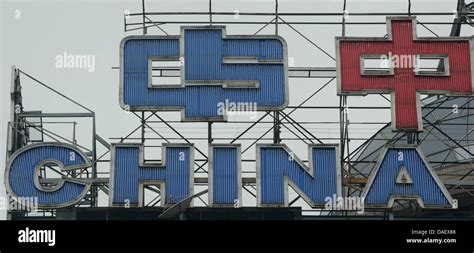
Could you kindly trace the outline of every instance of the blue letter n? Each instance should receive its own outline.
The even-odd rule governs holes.
[[[335,195],[340,195],[340,172],[337,158],[337,147],[325,145],[309,145],[309,167],[305,166],[303,162],[295,156],[291,150],[286,145],[278,144],[257,145],[257,198],[258,206],[288,206],[288,185],[291,185],[294,190],[312,207],[324,206],[326,197],[331,197]]]

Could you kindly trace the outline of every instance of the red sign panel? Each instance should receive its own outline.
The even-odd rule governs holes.
[[[399,131],[422,131],[421,111],[419,103],[419,94],[473,95],[474,87],[473,75],[474,71],[474,50],[472,38],[451,37],[445,38],[417,38],[416,31],[416,19],[412,17],[387,17],[388,38],[336,38],[337,56],[338,94],[343,95],[365,95],[369,93],[390,93],[392,98],[392,128]]]

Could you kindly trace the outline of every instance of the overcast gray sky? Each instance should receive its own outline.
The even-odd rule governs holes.
[[[97,116],[97,133],[106,138],[125,136],[140,123],[134,115],[125,113],[118,105],[119,72],[111,68],[119,65],[119,44],[123,36],[142,33],[139,31],[124,33],[123,14],[126,10],[133,12],[141,12],[141,0],[109,0],[56,1],[52,0],[1,0],[0,10],[0,55],[1,61],[0,80],[1,84],[0,161],[2,175],[0,179],[0,196],[4,197],[3,176],[7,127],[10,115],[10,95],[11,64],[19,68],[95,111]],[[80,112],[79,108],[23,77],[22,81],[25,110],[41,110],[45,112]],[[280,26],[279,33],[287,40],[289,54],[294,60],[294,66],[335,66],[335,62],[286,26]],[[341,12],[343,0],[279,0],[279,12]],[[337,25],[323,25],[317,26],[293,25],[331,55],[335,54],[334,37],[341,35],[341,27]],[[274,0],[213,0],[214,11],[273,12]],[[407,1],[380,1],[348,0],[347,8],[350,12],[407,12]],[[147,0],[147,11],[208,11],[208,0],[167,0],[153,1]],[[329,79],[290,79],[290,105],[297,105],[319,87]],[[66,54],[95,56],[95,69],[91,73],[85,69],[62,69],[56,67],[56,56]],[[421,1],[412,0],[412,12],[450,12],[456,9],[456,0]],[[386,27],[382,25],[372,26],[347,26],[347,36],[383,37],[386,33]],[[337,111],[308,111],[302,110],[292,114],[298,120],[338,121]],[[351,110],[350,119],[354,121],[390,121],[390,112],[377,110],[369,112]],[[339,105],[334,82],[306,105]],[[186,137],[207,137],[206,123],[174,124]],[[214,131],[216,137],[235,136],[248,126],[231,123],[215,124]],[[307,126],[315,136],[322,137],[339,137],[338,124]],[[90,121],[71,119],[78,122],[77,137],[79,143],[90,146]],[[350,98],[349,105],[389,105],[377,95],[364,98]],[[258,25],[232,25],[227,28],[227,34],[252,34],[259,29]],[[352,126],[351,133],[359,137],[369,137],[379,128],[372,126]],[[307,159],[306,146],[299,142],[286,142],[300,158]],[[72,131],[71,125],[62,124],[58,126],[44,125],[50,129],[71,137]],[[428,27],[441,36],[449,36],[450,26],[431,25]],[[385,21],[385,17],[349,17],[349,21]],[[453,21],[451,16],[437,17],[421,17],[421,21]],[[256,137],[262,134],[270,125],[260,125],[247,137]],[[146,151],[147,158],[160,158],[161,150],[152,148]],[[163,25],[168,34],[179,34],[179,25]],[[160,113],[166,120],[179,120],[179,112]],[[172,134],[164,125],[154,124],[155,130],[165,134]],[[340,17],[319,17],[311,21],[340,21]],[[429,31],[418,25],[418,36],[433,36]],[[255,200],[245,195],[244,205],[255,206]],[[260,34],[274,34],[274,26],[268,26]],[[242,158],[254,158],[256,152],[252,148]],[[196,142],[198,147],[206,151],[208,145],[204,142]],[[169,16],[164,20],[185,20],[186,18]],[[157,29],[150,28],[148,34],[163,34]],[[233,17],[216,17],[213,19],[235,21]],[[249,21],[253,17],[239,16],[240,21]],[[463,29],[463,35],[473,35],[472,30]],[[104,164],[99,168],[104,172],[109,169],[108,164]],[[270,21],[271,17],[258,17],[257,20]],[[243,170],[254,171],[254,165],[250,165]],[[308,20],[301,17],[294,17],[287,20]],[[0,213],[0,219],[6,219],[3,209]],[[146,145],[159,145],[160,142],[150,142]],[[106,203],[106,198],[102,195],[101,204]],[[241,142],[244,148],[249,142]],[[353,142],[352,147],[356,147],[359,143]],[[147,136],[153,136],[149,130]],[[282,136],[291,136],[285,132]],[[205,22],[208,17],[201,17]]]

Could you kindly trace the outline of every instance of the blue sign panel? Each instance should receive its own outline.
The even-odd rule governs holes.
[[[83,198],[89,189],[90,183],[85,182],[70,178],[58,178],[57,184],[50,186],[43,186],[40,181],[39,177],[40,173],[40,168],[46,166],[59,166],[61,171],[69,171],[85,169],[91,166],[90,161],[84,153],[75,147],[71,145],[63,143],[42,143],[40,144],[33,144],[20,149],[11,156],[5,171],[5,183],[8,194],[16,199],[21,198],[37,198],[38,207],[43,208],[55,208],[69,206],[75,204]]]
[[[228,36],[225,32],[225,27],[181,27],[181,36],[128,36],[121,42],[120,104],[126,110],[173,110],[182,112],[182,120],[191,121],[226,121],[226,115],[222,107],[229,104],[247,105],[258,110],[280,110],[285,108],[288,104],[287,49],[285,40],[278,36]],[[153,62],[168,62],[175,61],[180,62],[181,84],[153,84]]]
[[[241,149],[239,144],[212,144],[209,149],[209,206],[230,207],[238,207],[241,205],[242,193],[241,164]]]
[[[336,195],[341,197],[341,177],[337,152],[337,146],[321,145],[309,145],[309,168],[284,144],[257,145],[257,183],[257,202],[258,206],[288,206],[288,185],[291,185],[294,190],[312,207],[324,206],[327,201],[326,198]]]
[[[193,166],[194,160],[193,152],[195,148],[190,144],[163,144],[163,150],[162,163],[156,164],[152,164],[144,163],[144,147],[140,144],[125,144],[121,143],[112,145],[111,161],[111,177],[110,181],[111,195],[109,199],[111,206],[141,206],[143,199],[143,188],[147,185],[156,185],[160,186],[161,196],[164,196],[161,201],[162,205],[169,204],[175,204],[193,194],[194,174]]]
[[[395,200],[400,199],[406,200],[409,199],[417,200],[420,206],[424,208],[451,207],[455,207],[456,205],[449,193],[436,174],[422,156],[418,148],[414,147],[389,147],[385,149],[377,166],[372,173],[362,195],[365,199],[365,205],[371,207],[384,207],[391,208]]]

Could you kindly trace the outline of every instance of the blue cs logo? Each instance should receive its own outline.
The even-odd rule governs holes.
[[[121,45],[120,105],[124,110],[146,111],[169,110],[182,112],[182,121],[225,121],[226,117],[220,111],[219,105],[225,104],[244,105],[254,105],[255,110],[280,110],[285,108],[288,104],[287,50],[285,41],[280,36],[226,36],[225,27],[181,27],[181,36],[130,36],[123,39]],[[177,84],[153,84],[153,67],[155,63],[166,62],[171,61],[180,62],[181,81]]]

